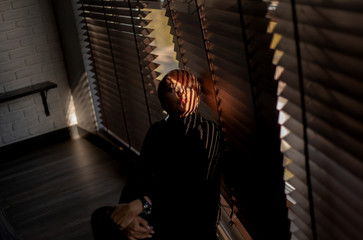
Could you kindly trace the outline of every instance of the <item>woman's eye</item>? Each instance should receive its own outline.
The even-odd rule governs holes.
[[[174,88],[170,87],[166,90],[169,92],[173,92]]]

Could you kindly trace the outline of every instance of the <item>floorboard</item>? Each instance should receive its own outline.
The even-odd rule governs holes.
[[[92,211],[101,206],[116,204],[123,187],[127,179],[128,168],[127,161],[119,155],[110,154],[83,138],[70,140],[55,144],[45,148],[34,150],[26,154],[15,157],[8,156],[0,161],[0,197],[6,201],[7,207],[4,211],[15,232],[25,240],[51,239],[56,240],[92,240],[90,218]]]

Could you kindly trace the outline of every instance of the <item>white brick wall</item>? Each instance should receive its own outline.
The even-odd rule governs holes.
[[[24,87],[44,81],[51,81],[58,84],[57,88],[49,90],[47,99],[50,112],[50,117],[45,115],[41,98],[39,93],[20,98],[0,104],[0,146],[6,145],[39,135],[69,126],[67,116],[70,99],[70,93],[59,40],[54,16],[52,6],[50,0],[4,0],[0,2],[0,93]]]

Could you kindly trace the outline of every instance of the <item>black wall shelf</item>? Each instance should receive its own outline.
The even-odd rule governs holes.
[[[25,87],[7,92],[3,93],[0,93],[0,103],[1,103],[15,99],[29,95],[40,92],[39,93],[41,94],[42,100],[44,107],[45,114],[48,116],[50,115],[47,102],[46,93],[49,89],[56,88],[57,84],[54,83],[49,81],[45,81],[47,82],[44,82]]]

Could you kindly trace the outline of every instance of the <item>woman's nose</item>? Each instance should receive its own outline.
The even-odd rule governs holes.
[[[179,97],[180,97],[186,94],[186,92],[184,88],[181,88],[177,93]]]

